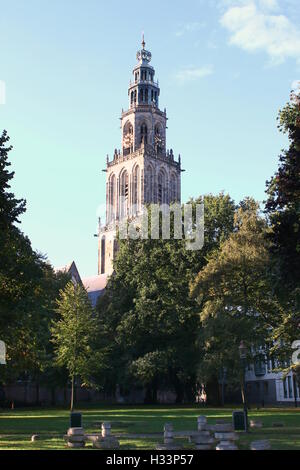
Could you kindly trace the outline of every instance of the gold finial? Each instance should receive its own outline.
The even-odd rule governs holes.
[[[145,49],[145,45],[144,32],[142,34],[142,48]]]

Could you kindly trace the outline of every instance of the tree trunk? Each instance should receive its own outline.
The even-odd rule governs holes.
[[[71,398],[70,411],[73,412],[74,408],[74,384],[75,380],[74,380],[75,378],[73,373],[71,380]]]

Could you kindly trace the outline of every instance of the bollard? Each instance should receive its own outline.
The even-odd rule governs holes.
[[[182,448],[181,446],[174,442],[174,436],[173,425],[169,423],[166,423],[164,427],[164,440],[163,444],[159,444],[156,446],[156,450],[178,450]]]
[[[65,436],[64,437],[67,442],[67,446],[71,448],[81,448],[85,446],[85,437],[84,432],[82,427],[77,427],[79,428],[69,428],[67,432],[67,435]]]
[[[198,416],[197,421],[197,425],[198,431],[202,431],[206,430],[207,424],[207,420],[206,416],[202,415],[200,416]]]
[[[119,442],[116,437],[112,436],[111,433],[111,423],[107,422],[103,422],[101,426],[101,436],[97,436],[93,441],[93,447],[99,449],[118,449],[120,446]]]

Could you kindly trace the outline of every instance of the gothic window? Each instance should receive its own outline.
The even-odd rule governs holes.
[[[162,153],[164,149],[164,144],[163,137],[161,129],[162,128],[158,125],[155,126],[154,139],[154,143],[155,149],[157,153]]]
[[[129,191],[129,177],[127,171],[124,171],[121,176],[120,181],[120,213],[121,219],[127,216],[128,214]]]
[[[145,102],[148,103],[148,89],[146,89],[145,92]]]
[[[147,168],[145,178],[145,199],[147,203],[151,203],[154,202],[153,188],[154,176],[154,172],[153,168],[149,165]]]
[[[101,274],[104,274],[105,272],[105,258],[106,240],[104,235],[101,240]]]
[[[142,88],[141,87],[139,95],[139,99],[140,103],[144,102],[144,89]]]
[[[164,171],[161,171],[158,176],[158,202],[159,204],[163,204],[167,202],[166,197],[166,176]]]
[[[143,141],[146,145],[147,143],[148,133],[146,124],[142,124],[141,127],[141,132],[140,130],[141,138],[141,143],[143,143]]]
[[[137,214],[139,212],[140,200],[140,171],[139,166],[134,167],[133,176],[133,207],[134,205],[133,210],[134,214]]]
[[[176,202],[177,200],[177,186],[176,175],[173,173],[171,176],[171,202]]]
[[[133,152],[133,127],[132,125],[128,120],[123,129],[123,151],[124,155],[126,155],[132,152]]]
[[[108,214],[109,222],[111,222],[115,220],[116,210],[116,179],[115,175],[112,175],[110,179],[109,190],[109,203]]]

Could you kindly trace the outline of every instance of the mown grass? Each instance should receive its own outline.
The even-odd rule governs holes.
[[[83,415],[83,425],[86,433],[99,433],[102,421],[110,421],[112,425],[112,432],[120,434],[144,434],[162,432],[164,424],[168,421],[172,423],[175,431],[190,430],[197,430],[197,416],[203,414],[207,416],[209,424],[214,424],[218,418],[231,423],[233,408],[227,408],[218,409],[214,408],[158,406],[154,407],[148,406],[121,407],[115,406],[93,406],[79,408]],[[0,411],[0,450],[39,450],[61,450],[66,448],[63,436],[69,426],[69,411],[60,409],[16,409],[10,411],[4,410]],[[281,449],[300,450],[300,409],[274,409],[251,410],[249,414],[249,419],[260,419],[263,423],[263,428],[252,430],[247,434],[241,433],[238,445],[240,449],[248,449],[252,440],[269,439],[273,450]],[[160,438],[154,439],[145,438],[130,440],[125,437],[120,439],[121,449],[154,449]],[[37,442],[31,443],[31,434],[39,434],[40,438]],[[283,423],[284,427],[273,427],[273,423]],[[91,449],[91,444],[87,444],[86,450]],[[183,445],[188,446],[187,441],[182,441]]]

